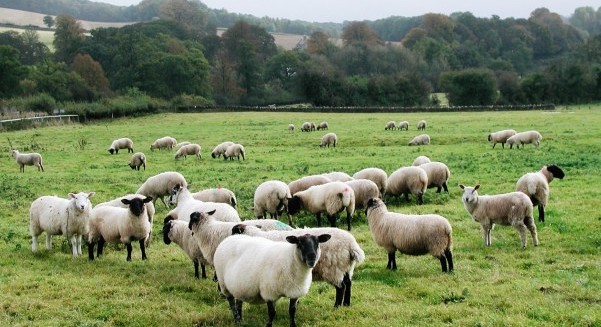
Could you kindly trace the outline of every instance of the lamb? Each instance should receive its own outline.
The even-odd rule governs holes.
[[[245,151],[244,147],[240,144],[235,144],[228,146],[224,154],[223,153],[224,159],[225,160],[230,159],[231,161],[235,157],[237,157],[239,161],[241,156],[243,161],[244,159],[245,161]]]
[[[368,201],[366,214],[373,240],[387,251],[388,255],[387,269],[397,270],[395,254],[396,250],[404,254],[413,255],[423,255],[429,253],[440,260],[442,272],[452,272],[454,268],[451,249],[452,245],[452,228],[447,219],[442,216],[434,214],[420,215],[407,215],[388,211],[386,206],[382,200],[375,198]]]
[[[140,166],[144,166],[143,167],[145,171],[146,165],[146,156],[141,152],[136,152],[132,157],[129,163],[128,164],[132,170],[138,169],[136,170],[140,171]]]
[[[293,133],[295,129],[295,128],[294,124],[289,124],[288,127],[288,131],[291,133]]]
[[[515,144],[518,149],[521,144],[522,148],[527,144],[533,144],[535,148],[539,148],[542,135],[537,131],[529,131],[525,132],[521,132],[514,135],[508,138],[506,142],[510,145],[511,150],[514,144]]]
[[[170,150],[177,145],[177,140],[174,138],[169,136],[165,136],[154,141],[150,146],[150,150],[154,152],[154,149],[166,149]]]
[[[334,133],[326,133],[321,139],[320,147],[325,147],[325,146],[329,147],[331,145],[334,147],[336,147],[337,139],[337,135]]]
[[[148,178],[140,187],[135,193],[137,194],[141,194],[154,198],[153,204],[156,203],[157,198],[161,200],[166,207],[168,207],[164,200],[164,196],[171,194],[171,190],[177,185],[183,187],[187,187],[187,183],[183,175],[177,172],[164,172],[157,175]]]
[[[97,206],[92,210],[89,222],[88,247],[88,257],[90,261],[94,261],[94,247],[96,242],[98,242],[97,257],[102,256],[105,242],[115,243],[120,242],[125,244],[127,249],[127,255],[126,260],[131,262],[132,242],[138,239],[143,260],[147,259],[145,248],[145,241],[152,230],[147,214],[146,203],[152,201],[152,197],[147,197],[143,199],[136,197],[130,200],[124,198],[120,201],[129,208],[114,207],[110,206]]]
[[[329,172],[331,173],[327,173],[321,174],[330,180],[333,181],[345,182],[351,180],[353,180],[353,177],[343,172]]]
[[[533,205],[529,197],[525,194],[521,192],[515,192],[493,195],[487,195],[479,196],[477,191],[481,185],[471,186],[458,185],[464,192],[462,199],[463,204],[465,208],[475,221],[480,223],[483,231],[485,246],[491,246],[491,231],[494,224],[505,225],[511,225],[519,232],[522,248],[526,248],[526,230],[529,230],[533,239],[534,246],[538,246],[539,242],[536,228],[533,217]]]
[[[206,266],[208,263],[202,254],[199,243],[197,241],[193,236],[192,232],[188,227],[188,222],[180,220],[175,220],[172,216],[167,216],[164,221],[163,230],[162,229],[164,243],[168,245],[172,242],[176,243],[188,256],[192,260],[194,267],[194,277],[200,279],[199,268],[200,265],[202,272],[202,278],[206,280]]]
[[[234,144],[234,143],[230,141],[226,141],[219,144],[214,148],[211,154],[212,158],[218,158],[225,153],[225,152],[229,146]]]
[[[398,169],[389,176],[387,185],[387,193],[393,195],[404,195],[406,200],[409,201],[408,197],[410,193],[417,197],[417,203],[421,205],[423,202],[423,196],[427,190],[428,180],[427,174],[423,168],[411,166],[409,167],[402,167]]]
[[[425,163],[428,163],[432,161],[426,156],[419,156],[413,161],[412,166],[419,166]]]
[[[328,122],[324,121],[318,124],[320,125],[317,126],[317,130],[327,130],[329,127]]]
[[[289,312],[290,320],[290,326],[296,326],[295,319],[296,308],[299,298],[307,294],[311,285],[312,277],[312,270],[320,258],[320,243],[325,243],[330,239],[330,235],[325,234],[317,236],[305,235],[299,237],[293,236],[286,237],[287,243],[274,241],[242,235],[234,235],[223,241],[216,251],[215,267],[221,291],[227,299],[234,317],[234,321],[239,325],[242,317],[242,302],[261,303],[266,301],[268,310],[268,319],[267,326],[271,326],[276,313],[275,308],[276,301],[282,297],[290,298]]]
[[[402,121],[400,122],[399,122],[397,126],[398,130],[403,130],[403,129],[407,131],[408,131],[408,129],[409,123],[406,121]]]
[[[192,143],[188,141],[183,141],[185,142],[178,142],[175,147],[177,149],[181,148],[183,146],[187,145],[192,144]]]
[[[203,190],[198,192],[192,193],[192,197],[197,200],[205,202],[214,202],[225,203],[230,205],[235,209],[237,205],[237,200],[235,194],[230,190],[226,188],[219,187],[217,188],[212,188]]]
[[[396,123],[394,121],[391,121],[387,122],[385,126],[385,130],[394,130],[396,127]]]
[[[24,165],[33,166],[37,166],[38,170],[44,172],[42,157],[39,153],[25,153],[21,154],[18,150],[12,150],[11,153],[12,156],[16,161],[20,168],[20,172],[24,172]]]
[[[520,191],[529,196],[534,206],[537,205],[539,214],[539,221],[544,223],[545,215],[545,208],[547,204],[549,193],[549,184],[555,178],[564,179],[565,174],[561,168],[553,164],[542,167],[540,171],[536,172],[528,173],[519,178],[516,185],[516,191]]]
[[[121,138],[113,141],[112,141],[111,145],[108,150],[111,155],[114,154],[118,154],[119,149],[128,149],[128,153],[134,153],[133,146],[133,142],[131,139],[127,138]]]
[[[501,143],[503,148],[504,148],[504,144],[506,143],[508,138],[516,134],[517,133],[516,131],[512,129],[507,129],[509,130],[504,130],[495,132],[488,134],[488,141],[492,143],[493,143],[493,149],[494,149],[497,143]]]
[[[197,144],[190,144],[182,146],[176,153],[175,156],[176,161],[179,158],[183,157],[185,160],[187,157],[187,155],[194,155],[199,161],[201,158],[201,146]]]
[[[311,123],[309,122],[304,122],[301,127],[301,132],[310,132],[311,130]]]
[[[311,176],[306,176],[296,180],[289,183],[288,186],[292,195],[300,191],[303,191],[311,187],[311,186],[325,184],[332,181],[324,175],[309,175]]]
[[[46,247],[49,251],[52,247],[52,235],[64,235],[71,241],[72,256],[78,256],[82,253],[81,248],[82,236],[87,234],[87,226],[92,208],[89,198],[94,196],[95,192],[85,193],[81,192],[76,194],[70,192],[67,199],[51,196],[43,196],[38,198],[32,202],[29,213],[30,223],[29,229],[32,237],[32,251],[37,253],[37,238],[42,232],[46,232]]]
[[[279,213],[284,212],[288,213],[288,201],[292,197],[288,185],[283,182],[275,180],[270,180],[259,185],[255,191],[253,199],[255,216],[259,219],[265,218],[268,212],[273,219],[278,219]],[[288,221],[290,225],[293,225],[291,216],[288,214]]]
[[[419,166],[421,168],[426,172],[427,176],[428,184],[428,188],[437,187],[436,193],[441,193],[441,188],[444,188],[444,191],[448,193],[447,181],[450,177],[450,171],[447,165],[443,163],[439,162],[428,162],[430,163],[425,163]]]
[[[304,191],[294,193],[292,197],[288,202],[288,213],[292,215],[298,213],[302,209],[316,215],[317,222],[319,227],[321,226],[321,213],[326,213],[328,219],[330,223],[331,227],[336,227],[337,214],[346,210],[347,218],[347,227],[350,232],[351,228],[351,218],[354,212],[355,204],[355,196],[352,188],[342,182],[331,182],[326,184],[313,186]]]
[[[408,144],[409,146],[413,146],[426,145],[430,144],[430,139],[429,135],[425,134],[420,134],[412,139]]]
[[[366,179],[370,180],[376,184],[382,197],[385,194],[387,186],[388,175],[385,171],[379,168],[366,168],[356,173],[352,176],[355,179]]]
[[[323,244],[321,257],[318,261],[313,271],[313,276],[314,280],[322,280],[328,282],[336,288],[335,307],[342,305],[346,306],[350,306],[351,293],[353,272],[356,266],[364,261],[365,255],[363,251],[351,233],[335,228],[314,228],[296,229],[288,231],[275,230],[273,231],[264,231],[248,224],[246,225],[236,225],[232,231],[233,233],[266,238],[275,241],[285,241],[287,236],[300,236],[304,234],[310,234],[316,236],[323,234],[327,234],[331,235],[330,241]]]
[[[233,222],[240,222],[240,217],[237,211],[230,205],[225,203],[211,202],[205,202],[194,199],[191,192],[189,191],[187,187],[184,187],[177,185],[172,188],[170,196],[168,200],[169,205],[176,205],[176,208],[168,214],[171,215],[175,218],[178,217],[182,220],[186,221],[192,212],[200,211],[204,212],[214,210],[218,210],[214,217],[219,220]]]
[[[372,198],[381,198],[382,196],[377,185],[373,181],[366,179],[355,179],[355,180],[344,182],[352,188],[355,196],[355,210],[359,209],[363,209],[367,208],[367,201]]]
[[[417,125],[417,129],[420,130],[425,130],[427,126],[427,124],[425,120],[420,120]]]

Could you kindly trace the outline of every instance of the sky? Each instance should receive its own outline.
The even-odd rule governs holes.
[[[429,13],[439,13],[449,15],[454,12],[463,12],[468,11],[477,17],[489,17],[496,15],[502,18],[512,17],[517,18],[527,18],[534,9],[544,7],[567,18],[574,12],[575,8],[589,6],[598,9],[601,5],[598,0],[470,0],[457,0],[453,1],[435,0],[274,0],[201,0],[201,2],[214,9],[224,9],[232,13],[248,14],[259,17],[283,18],[313,22],[331,22],[340,23],[347,21],[375,20],[395,16],[413,17]],[[93,1],[125,6],[138,4],[141,0],[91,0]]]

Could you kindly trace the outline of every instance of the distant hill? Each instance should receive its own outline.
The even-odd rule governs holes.
[[[3,24],[19,26],[24,26],[47,27],[43,22],[43,17],[47,15],[33,12],[12,9],[0,8],[0,24]],[[121,27],[135,22],[99,22],[80,20],[79,21],[84,29],[89,30],[100,27]],[[55,18],[57,16],[51,15]]]

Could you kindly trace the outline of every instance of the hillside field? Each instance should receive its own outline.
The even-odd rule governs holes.
[[[136,242],[130,263],[125,261],[126,252],[123,246],[109,245],[103,257],[90,263],[86,255],[72,259],[65,236],[54,236],[54,249],[46,251],[43,233],[39,238],[39,252],[33,255],[28,230],[28,210],[32,201],[43,194],[66,197],[69,192],[94,191],[93,205],[133,192],[149,177],[164,171],[182,172],[193,191],[216,186],[226,187],[236,192],[241,217],[250,218],[254,190],[261,182],[274,179],[289,182],[306,175],[337,171],[352,173],[367,167],[380,167],[389,174],[400,167],[410,165],[416,156],[424,155],[447,164],[451,171],[448,194],[437,194],[429,188],[422,205],[385,196],[389,210],[404,213],[437,213],[447,218],[453,226],[455,272],[448,274],[441,273],[439,260],[428,255],[415,257],[397,254],[398,271],[386,271],[387,255],[372,239],[364,213],[355,214],[352,232],[366,254],[366,261],[355,269],[351,307],[333,308],[335,288],[323,282],[314,282],[308,295],[298,304],[296,319],[298,326],[601,326],[601,216],[599,205],[601,178],[601,106],[567,107],[554,111],[382,114],[291,113],[282,112],[162,114],[0,133],[0,142],[5,154],[0,163],[0,307],[0,326],[235,326],[226,300],[219,295],[214,281],[194,279],[192,263],[176,244],[164,245],[161,234],[162,222],[167,210],[159,200],[153,230],[153,245],[147,250],[148,260],[143,262]],[[479,226],[464,209],[458,184],[481,185],[480,195],[513,192],[518,178],[551,162],[563,168],[566,178],[553,181],[545,223],[536,221],[541,245],[534,248],[529,234],[527,247],[521,250],[517,231],[511,227],[497,225],[492,233],[492,247],[485,247]],[[528,145],[523,149],[493,148],[487,141],[487,133],[509,128],[519,131],[538,130],[544,136],[540,148]],[[148,150],[151,142],[166,135],[202,144],[202,159],[173,160],[174,152]],[[131,156],[124,151],[112,156],[107,150],[113,138],[131,137],[136,151],[143,151],[148,157],[147,171],[131,171],[127,164]],[[211,159],[210,152],[216,144],[228,140],[244,144],[248,155],[246,161]],[[303,121],[327,121],[340,142],[336,148],[318,148],[322,132],[300,133]],[[35,151],[42,153],[46,171],[42,173],[28,165],[22,174],[9,153],[10,145],[24,152]],[[267,319],[266,306],[243,304],[243,326],[263,326]],[[418,134],[416,122],[426,118],[432,145],[420,147],[407,147],[409,140]],[[275,326],[288,325],[288,301],[284,298],[277,302]],[[384,125],[389,120],[410,122],[410,131],[384,131]],[[316,226],[315,217],[304,213],[295,218],[300,226]],[[287,133],[288,123],[296,124],[296,133]]]

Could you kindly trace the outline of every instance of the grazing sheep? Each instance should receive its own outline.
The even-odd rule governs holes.
[[[406,200],[409,201],[409,193],[410,193],[417,197],[417,203],[421,205],[423,202],[423,196],[427,190],[428,180],[427,174],[423,168],[412,166],[409,167],[401,167],[389,176],[387,186],[387,194],[393,195],[404,195]]]
[[[227,141],[219,144],[214,148],[211,154],[212,158],[218,158],[225,153],[227,149],[229,146],[234,144],[233,142]]]
[[[201,158],[201,146],[197,144],[189,144],[183,146],[176,152],[175,157],[176,160],[182,156],[185,160],[187,156],[188,155],[192,155],[196,156],[199,161]]]
[[[132,157],[129,163],[128,164],[132,170],[138,169],[136,170],[140,171],[140,166],[144,166],[143,167],[145,171],[146,165],[146,156],[141,152],[136,152]]]
[[[537,236],[537,232],[533,217],[533,207],[532,202],[528,196],[521,192],[515,192],[493,195],[487,195],[479,196],[477,191],[480,185],[472,187],[461,185],[459,185],[464,192],[462,199],[465,208],[475,221],[481,224],[486,247],[491,245],[491,231],[494,224],[503,225],[511,225],[519,232],[522,248],[526,248],[526,231],[529,230],[532,236],[534,246],[538,246],[539,242]]]
[[[397,128],[399,130],[403,130],[403,129],[407,131],[408,131],[409,123],[406,121],[402,121],[398,123]]]
[[[385,126],[385,130],[394,130],[396,127],[396,123],[394,121],[391,121],[387,122]]]
[[[430,139],[429,135],[425,134],[421,134],[413,138],[408,144],[409,146],[413,146],[426,145],[430,144]]]
[[[228,146],[224,154],[223,153],[224,159],[225,160],[229,159],[232,160],[235,156],[239,161],[241,156],[243,161],[244,159],[245,161],[245,151],[244,147],[240,144],[234,144],[229,146]]]
[[[329,242],[323,244],[322,249],[322,256],[318,261],[313,271],[313,279],[326,281],[336,288],[335,307],[342,305],[346,306],[350,305],[353,272],[356,266],[364,261],[365,255],[363,251],[352,234],[337,228],[314,228],[296,229],[288,231],[279,230],[269,231],[263,231],[254,226],[246,224],[247,225],[236,225],[232,231],[233,233],[266,238],[275,241],[285,241],[287,236],[300,236],[306,234],[310,234],[316,236],[323,234],[328,234],[332,236]]]
[[[288,131],[291,133],[293,133],[295,129],[295,128],[294,124],[289,124],[288,127]]]
[[[419,166],[425,163],[428,163],[432,161],[426,156],[419,156],[413,161],[412,166]]]
[[[420,130],[425,130],[427,126],[427,124],[425,120],[420,120],[417,125],[417,129]]]
[[[324,121],[318,124],[320,125],[317,126],[317,130],[328,130],[329,127],[328,122]]]
[[[330,239],[330,235],[326,234],[317,236],[305,235],[298,237],[289,235],[286,239],[288,243],[277,242],[262,238],[257,238],[244,235],[235,235],[228,238],[221,243],[216,252],[215,268],[219,283],[220,289],[227,299],[236,323],[240,324],[242,316],[242,302],[258,303],[267,302],[268,318],[267,326],[271,326],[276,313],[275,304],[279,298],[286,297],[290,299],[289,312],[290,326],[296,326],[295,319],[296,308],[299,298],[307,294],[311,285],[312,277],[312,270],[320,258],[320,243],[325,243]]]
[[[382,196],[385,194],[387,186],[388,175],[385,171],[379,168],[366,168],[356,173],[352,176],[355,179],[367,179],[373,181],[377,185],[381,195]]]
[[[516,131],[512,129],[507,129],[509,130],[504,130],[495,132],[488,134],[488,141],[492,143],[493,143],[493,149],[494,149],[497,143],[501,143],[503,148],[504,148],[504,144],[506,143],[508,138],[516,134],[517,133]]]
[[[212,202],[225,203],[230,205],[235,209],[237,205],[237,200],[235,194],[230,190],[226,188],[219,187],[217,188],[206,189],[198,192],[192,193],[192,197],[197,200],[205,202]]]
[[[196,279],[200,278],[199,269],[200,265],[202,273],[202,278],[206,280],[206,266],[208,263],[202,254],[199,243],[193,236],[192,232],[188,227],[188,222],[174,219],[170,216],[167,216],[164,221],[163,230],[162,229],[164,243],[168,245],[172,242],[176,243],[188,256],[192,260],[194,267],[194,275]]]
[[[301,132],[310,132],[311,130],[311,123],[309,122],[304,122],[301,126]]]
[[[534,147],[537,148],[540,146],[540,142],[543,136],[537,131],[529,131],[525,132],[521,132],[514,135],[508,138],[506,142],[510,145],[511,150],[515,143],[517,149],[521,144],[523,149],[526,144],[533,144]]]
[[[454,268],[451,249],[452,245],[452,227],[446,218],[436,214],[418,215],[407,215],[388,211],[386,206],[382,200],[375,198],[369,200],[367,206],[367,219],[373,240],[387,251],[388,255],[387,269],[397,270],[395,254],[397,250],[403,254],[414,255],[430,254],[439,259],[441,264],[442,272],[452,272]]]
[[[183,141],[185,142],[178,142],[176,146],[174,147],[177,149],[181,148],[183,146],[187,145],[192,144],[192,143],[188,141]]]
[[[450,171],[448,167],[444,163],[438,162],[428,162],[430,163],[425,163],[419,166],[421,168],[426,172],[427,176],[428,184],[428,188],[437,187],[436,193],[440,193],[442,188],[444,188],[444,191],[448,193],[447,181],[450,177]]]
[[[351,229],[351,218],[354,212],[355,200],[353,189],[342,182],[331,182],[326,184],[313,186],[306,190],[294,193],[292,197],[288,202],[288,213],[293,215],[301,211],[302,209],[316,215],[317,222],[319,227],[321,226],[321,213],[326,213],[328,219],[331,227],[338,227],[336,222],[338,213],[346,210],[347,218],[347,225],[349,232]]]
[[[38,198],[32,202],[29,213],[30,223],[29,229],[32,237],[32,251],[37,253],[37,238],[42,232],[46,232],[46,247],[49,251],[52,247],[52,235],[64,235],[71,241],[72,256],[77,256],[81,255],[81,248],[82,236],[87,234],[87,226],[92,208],[89,198],[94,196],[95,192],[85,193],[81,192],[76,194],[69,193],[67,199],[51,196],[43,196]]]
[[[88,247],[88,255],[90,261],[94,260],[94,245],[98,241],[97,257],[102,256],[105,243],[125,243],[127,250],[127,255],[126,260],[131,262],[131,257],[132,247],[131,242],[138,239],[142,256],[142,260],[146,260],[145,241],[151,231],[151,227],[145,206],[146,203],[152,201],[152,197],[147,197],[143,199],[136,197],[131,200],[125,199],[120,200],[123,204],[128,205],[128,208],[105,206],[96,207],[92,210],[89,222]]]
[[[133,141],[131,139],[127,138],[121,138],[116,140],[112,141],[111,145],[108,150],[111,155],[114,154],[118,154],[119,149],[128,149],[128,153],[134,153],[133,145]]]
[[[326,133],[321,139],[320,147],[325,147],[325,146],[329,147],[331,145],[334,147],[336,147],[337,139],[337,137],[335,133]]]
[[[316,129],[316,124],[314,122],[310,122],[310,129],[311,131],[315,131]]]
[[[381,198],[382,196],[377,185],[373,181],[366,179],[355,179],[344,183],[352,188],[355,196],[355,210],[360,209],[365,209],[367,205],[367,201],[372,198]]]
[[[324,176],[330,180],[330,181],[334,181],[345,182],[351,180],[353,180],[353,177],[343,172],[329,172],[331,173],[327,173],[321,174]]]
[[[150,150],[154,152],[154,149],[166,149],[170,150],[176,146],[178,141],[174,138],[169,136],[165,136],[154,141],[150,146]]]
[[[163,198],[170,195],[173,188],[177,185],[179,185],[183,187],[187,187],[187,183],[183,175],[177,172],[164,172],[157,175],[148,178],[140,187],[135,193],[138,194],[142,194],[153,198],[153,204],[155,204],[157,198],[161,200],[167,208],[168,207]]]
[[[38,170],[44,172],[42,157],[39,153],[25,153],[21,154],[18,150],[12,150],[11,153],[12,156],[16,161],[19,165],[20,171],[24,173],[24,165],[33,166],[37,166]]]
[[[539,214],[539,221],[544,222],[545,216],[545,208],[547,204],[549,193],[549,183],[555,178],[564,179],[565,174],[561,168],[553,164],[549,165],[543,166],[541,170],[537,172],[528,173],[520,177],[516,184],[516,191],[520,191],[529,196],[534,206],[537,205]]]
[[[256,188],[253,199],[255,216],[259,219],[265,218],[267,213],[269,213],[270,217],[277,220],[280,213],[285,211],[288,215],[288,221],[290,225],[293,225],[291,216],[288,213],[288,201],[292,196],[289,188],[287,184],[283,182],[275,180],[271,180],[262,183]]]
[[[176,208],[169,212],[172,217],[186,221],[192,212],[199,211],[207,212],[213,210],[217,212],[214,216],[214,218],[221,221],[240,222],[240,217],[235,208],[228,204],[219,202],[205,202],[194,199],[191,192],[189,191],[187,187],[181,187],[177,184],[172,190],[168,202],[169,205],[176,205]]]
[[[296,180],[289,183],[288,186],[292,195],[300,191],[304,191],[312,186],[324,184],[331,182],[332,180],[323,175],[309,175],[311,176],[306,176]]]
[[[108,206],[126,208],[130,206],[122,202],[123,198],[131,201],[134,198],[139,198],[143,200],[147,197],[142,194],[129,194],[124,196],[123,196],[110,201],[105,202],[97,204],[95,207]],[[154,204],[152,202],[148,202],[145,206],[148,218],[151,228],[152,228],[154,220],[155,211],[156,211]],[[147,248],[150,247],[152,235],[152,230],[145,240],[145,245]]]

